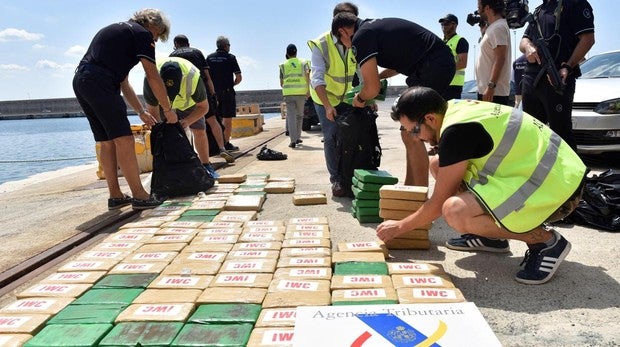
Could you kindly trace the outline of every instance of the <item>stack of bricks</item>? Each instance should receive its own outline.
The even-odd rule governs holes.
[[[381,170],[375,170],[355,169],[352,181],[352,189],[355,197],[352,203],[352,215],[361,223],[377,223],[383,221],[379,213],[379,200],[380,196],[379,191],[383,185],[388,185],[398,183],[398,178],[391,176],[388,172]]]
[[[399,220],[403,219],[419,209],[427,199],[428,187],[416,186],[394,185],[385,185],[380,188],[379,194],[380,198],[379,204],[380,208],[379,215],[386,220]],[[430,224],[421,228],[409,231],[387,242],[388,249],[430,249],[430,241],[428,236],[431,226]]]

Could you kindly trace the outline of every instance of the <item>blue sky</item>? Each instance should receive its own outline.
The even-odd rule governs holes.
[[[71,82],[74,70],[96,32],[101,28],[114,22],[127,20],[136,10],[148,7],[162,9],[172,22],[171,36],[182,33],[189,37],[191,45],[202,50],[205,55],[215,50],[215,40],[218,35],[228,36],[231,43],[231,52],[238,57],[244,79],[237,90],[279,89],[277,65],[284,59],[285,48],[290,42],[298,45],[298,57],[309,58],[310,54],[306,42],[329,29],[332,10],[337,1],[316,0],[302,2],[274,0],[261,1],[237,0],[213,1],[108,0],[103,1],[64,0],[42,1],[15,1],[1,0],[0,5],[0,100],[16,100],[73,97]],[[460,24],[457,31],[469,41],[470,47],[466,79],[473,79],[473,61],[479,50],[477,43],[479,32],[478,27],[471,27],[465,21],[466,15],[476,9],[477,0],[353,0],[360,7],[360,18],[399,17],[414,21],[442,37],[438,19],[447,13],[453,13],[459,17]],[[594,9],[597,41],[590,54],[600,53],[620,48],[620,41],[614,31],[620,11],[620,0],[589,0]],[[130,81],[138,94],[142,91],[143,70],[137,65],[130,73]],[[165,43],[157,42],[157,55],[167,56],[172,49],[172,39]],[[391,85],[404,85],[404,77],[395,77],[390,80]],[[520,40],[523,30],[515,30],[511,39]],[[529,3],[534,8],[542,0],[534,0]]]

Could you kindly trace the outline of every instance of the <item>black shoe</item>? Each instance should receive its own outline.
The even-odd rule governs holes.
[[[225,145],[225,149],[228,151],[238,151],[239,149],[239,147],[235,146],[229,142],[228,141]]]
[[[299,144],[303,143],[303,140],[299,139],[296,141],[296,144]]]
[[[145,200],[139,199],[133,199],[131,203],[133,209],[136,210],[141,210],[154,208],[162,204],[164,200],[159,200],[156,198],[151,196],[150,198]]]
[[[508,240],[492,239],[471,234],[464,234],[460,237],[451,239],[446,242],[446,247],[450,249],[464,251],[483,251],[497,253],[510,252]]]
[[[550,280],[560,264],[565,258],[571,250],[571,244],[562,236],[554,230],[553,231],[557,241],[550,247],[543,243],[529,246],[521,265],[525,264],[524,269],[519,271],[515,276],[515,280],[521,283],[528,284],[542,284]]]
[[[131,197],[126,194],[121,198],[109,198],[108,201],[108,210],[114,210],[119,209],[132,203],[132,197]]]
[[[334,182],[332,185],[332,195],[335,197],[345,197],[347,194],[345,190],[342,186],[340,182]]]
[[[224,158],[227,163],[233,163],[235,162],[235,158],[225,149],[221,149],[220,152],[220,157]]]
[[[291,148],[295,148],[296,147],[296,143],[294,142],[292,142],[287,146]]]

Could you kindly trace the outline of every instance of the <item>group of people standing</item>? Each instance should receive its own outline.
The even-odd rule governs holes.
[[[580,74],[578,64],[595,42],[592,8],[586,0],[545,0],[534,12],[537,25],[528,25],[519,47],[527,60],[522,79],[523,111],[507,106],[511,66],[509,29],[504,15],[505,0],[478,0],[478,11],[486,26],[480,45],[481,53],[476,65],[479,100],[459,100],[467,59],[468,43],[456,34],[457,16],[448,15],[440,19],[444,35],[443,40],[424,27],[402,18],[361,19],[356,5],[349,2],[337,3],[332,14],[331,29],[308,42],[312,56],[310,64],[297,58],[297,46],[289,45],[286,50],[286,61],[280,65],[280,79],[291,116],[287,123],[292,149],[299,145],[301,103],[310,93],[322,127],[325,159],[334,197],[344,196],[335,143],[337,128],[335,121],[346,94],[357,82],[361,85],[351,102],[353,107],[367,107],[380,92],[380,80],[401,74],[406,76],[407,89],[393,106],[391,118],[400,123],[400,136],[405,147],[406,169],[404,185],[428,186],[430,170],[436,181],[433,194],[418,211],[399,221],[388,220],[378,225],[376,234],[381,240],[388,241],[408,231],[427,225],[440,216],[462,236],[446,241],[447,248],[468,251],[509,252],[508,239],[523,241],[528,245],[523,267],[514,278],[525,285],[547,283],[570,251],[571,245],[564,237],[546,224],[563,218],[575,208],[581,196],[587,169],[575,152],[570,116],[575,80]],[[225,36],[218,38],[216,52],[203,59],[182,35],[177,37],[172,57],[160,62],[154,60],[155,41],[168,37],[170,24],[158,10],[144,10],[136,13],[132,19],[106,27],[96,35],[76,72],[74,89],[91,125],[96,141],[101,142],[103,167],[110,193],[109,209],[131,204],[135,208],[150,208],[162,203],[145,191],[140,182],[123,95],[145,124],[154,125],[158,118],[203,132],[205,113],[211,126],[209,109],[217,108],[224,119],[223,143],[218,141],[222,157],[228,160],[230,128],[230,117],[235,115],[233,86],[241,82],[241,73]],[[554,63],[565,86],[563,94],[559,95],[545,74],[535,35],[543,35],[555,59]],[[128,71],[140,61],[145,71],[145,98],[149,106],[143,107],[127,80]],[[133,196],[124,195],[120,189],[116,172],[117,163],[125,175]],[[436,147],[437,155],[429,156],[424,142]],[[185,58],[194,64],[186,64],[180,57]]]

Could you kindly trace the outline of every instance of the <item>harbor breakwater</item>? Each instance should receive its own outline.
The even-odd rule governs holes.
[[[57,98],[55,99],[38,99],[7,101],[0,101],[0,120],[21,119],[62,118],[83,117],[84,115],[79,104],[75,98]],[[262,113],[280,113],[280,105],[283,101],[281,89],[272,89],[270,90],[262,90],[236,91],[237,106],[249,104],[258,104]],[[387,95],[390,97],[396,96],[406,88],[405,86],[389,86]],[[136,114],[130,108],[128,112],[131,116]],[[143,98],[140,94],[139,98],[144,102]]]

